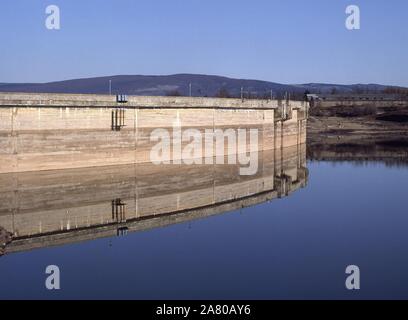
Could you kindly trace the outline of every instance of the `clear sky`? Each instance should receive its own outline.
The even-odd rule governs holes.
[[[0,82],[42,82],[75,78],[123,74],[159,74],[192,73],[211,74],[242,78],[258,79],[286,83],[326,82],[331,83],[377,83],[408,86],[408,0],[156,0],[0,0]],[[359,5],[361,12],[361,29],[352,31],[345,29],[346,7],[351,4]],[[61,30],[48,30],[45,26],[45,8],[52,3],[60,7]]]

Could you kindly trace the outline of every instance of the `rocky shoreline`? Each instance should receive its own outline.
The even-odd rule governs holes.
[[[7,231],[3,228],[0,225],[0,256],[4,255],[5,254],[6,246],[12,241],[12,237],[11,233]]]

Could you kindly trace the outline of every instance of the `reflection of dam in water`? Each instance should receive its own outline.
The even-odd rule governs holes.
[[[91,168],[83,168],[49,171],[9,173],[0,175],[0,245],[4,243],[2,250],[8,253],[99,238],[125,234],[129,232],[154,228],[205,217],[253,205],[285,196],[307,184],[306,154],[305,144],[292,147],[259,152],[258,172],[254,175],[245,176],[239,175],[239,165],[154,165],[149,163]]]

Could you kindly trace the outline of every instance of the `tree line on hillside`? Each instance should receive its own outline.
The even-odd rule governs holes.
[[[408,97],[408,88],[394,87],[388,87],[382,91],[384,92],[382,93],[387,94],[391,94],[404,96]]]
[[[242,92],[235,94],[231,93],[226,87],[221,87],[216,93],[213,97],[222,98],[229,98],[244,99],[248,100],[249,99],[256,99],[269,100],[273,99],[282,100],[288,99],[293,100],[305,100],[305,96],[308,91],[303,93],[299,91],[294,92],[290,91],[282,92],[284,91],[276,91],[262,92],[247,90],[242,90]],[[171,90],[166,93],[166,96],[177,97],[184,96],[188,96],[183,94],[178,90]],[[207,97],[206,95],[203,97]]]
[[[237,93],[237,89],[233,94],[225,87],[221,87],[215,94],[209,97],[226,98],[260,99],[267,100],[274,99],[281,100],[285,100],[285,99],[301,101],[302,100],[306,100],[306,94],[321,94],[323,93],[321,89],[317,90],[306,90],[302,92],[301,90],[293,91],[266,91],[260,92],[258,91],[245,89]],[[408,99],[408,88],[394,87],[388,87],[384,90],[363,88],[361,87],[355,87],[349,94],[355,95],[374,94],[395,95],[399,96],[403,99]],[[166,93],[167,96],[172,96],[176,97],[181,96],[188,96],[177,90],[171,90]],[[345,93],[335,87],[328,90],[329,94],[333,95]],[[207,97],[207,95],[202,95],[200,90],[197,95]]]

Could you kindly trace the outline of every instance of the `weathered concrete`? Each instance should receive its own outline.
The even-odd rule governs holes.
[[[0,173],[77,168],[151,162],[150,152],[156,143],[150,140],[152,131],[158,128],[172,130],[174,123],[178,123],[182,129],[197,129],[203,136],[208,129],[214,132],[218,129],[258,129],[259,139],[257,150],[267,150],[298,145],[306,141],[307,106],[302,102],[291,102],[283,104],[279,101],[205,98],[170,97],[129,97],[128,103],[124,104],[117,103],[115,97],[106,95],[39,94],[17,93],[0,93]],[[235,151],[226,143],[224,153],[228,154]],[[171,156],[174,161],[178,156],[174,153]]]

